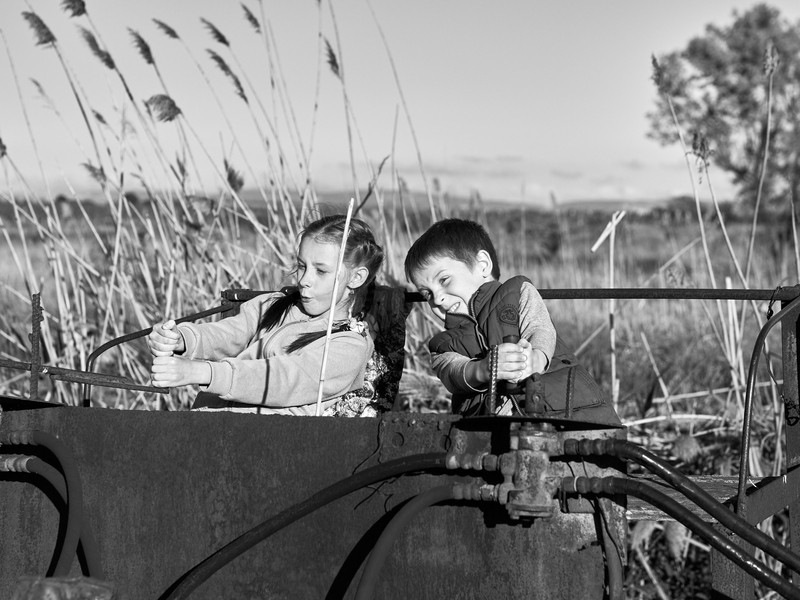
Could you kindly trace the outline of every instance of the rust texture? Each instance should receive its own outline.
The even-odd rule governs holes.
[[[154,412],[56,407],[5,412],[0,430],[39,429],[59,436],[75,455],[83,487],[84,513],[97,539],[106,577],[124,598],[156,599],[181,575],[216,550],[269,517],[361,469],[402,456],[455,449],[479,453],[508,451],[509,440],[502,428],[463,427],[454,416],[391,413],[382,419],[303,418],[204,412]],[[514,521],[500,504],[459,501],[426,509],[399,537],[380,575],[376,598],[579,598],[602,599],[605,574],[592,513],[559,513],[552,518]],[[350,598],[355,593],[365,559],[387,522],[410,497],[444,483],[477,481],[477,473],[444,471],[439,473],[405,475],[342,498],[297,521],[228,564],[193,593],[192,598]],[[43,575],[52,557],[60,521],[46,485],[32,477],[4,473],[0,477],[0,597],[8,597],[21,576]],[[76,559],[71,574],[81,574]]]

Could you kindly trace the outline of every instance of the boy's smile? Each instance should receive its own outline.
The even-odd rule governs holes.
[[[418,290],[424,297],[438,317],[444,320],[446,314],[469,314],[469,301],[482,284],[493,280],[491,273],[492,264],[490,260],[483,260],[485,252],[481,251],[472,267],[461,261],[445,256],[431,258],[426,265],[415,271],[412,276],[412,282]]]

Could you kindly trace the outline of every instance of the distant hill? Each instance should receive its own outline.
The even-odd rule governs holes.
[[[629,212],[642,214],[658,208],[664,208],[670,205],[676,199],[668,198],[655,200],[645,199],[592,199],[586,199],[558,202],[556,206],[560,209],[566,210],[594,211],[603,213],[624,210]],[[352,195],[352,191],[325,191],[316,193],[320,202],[345,209],[349,200]],[[408,191],[404,195],[403,200],[411,208],[423,209],[427,206],[428,201],[424,191]],[[480,200],[488,210],[496,210],[504,207],[511,208],[521,208],[521,203],[517,200],[502,200],[485,198]],[[446,195],[441,199],[446,205],[462,207],[474,206],[476,202],[474,198]],[[544,204],[540,202],[525,203],[525,207],[546,212],[555,207],[551,204]],[[384,194],[384,202],[399,202],[398,194]],[[366,204],[374,203],[373,197]]]
[[[568,209],[592,211],[611,212],[622,210],[634,213],[647,213],[657,208],[666,208],[672,201],[672,199],[661,199],[657,200],[643,199],[639,200],[631,199],[586,199],[582,200],[578,200],[559,202],[558,207],[562,209]]]

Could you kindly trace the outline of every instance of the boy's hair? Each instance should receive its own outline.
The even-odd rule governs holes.
[[[435,258],[448,257],[466,264],[470,267],[474,266],[478,252],[483,250],[488,253],[492,261],[492,276],[498,281],[500,277],[500,269],[495,248],[487,232],[479,223],[467,220],[451,218],[436,222],[413,243],[407,254],[405,261],[405,272],[407,279],[411,282],[413,273],[425,267]]]

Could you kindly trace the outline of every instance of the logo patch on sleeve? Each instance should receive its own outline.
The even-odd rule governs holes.
[[[518,311],[517,307],[511,304],[507,304],[500,307],[499,312],[499,318],[501,322],[513,325],[518,325]]]

